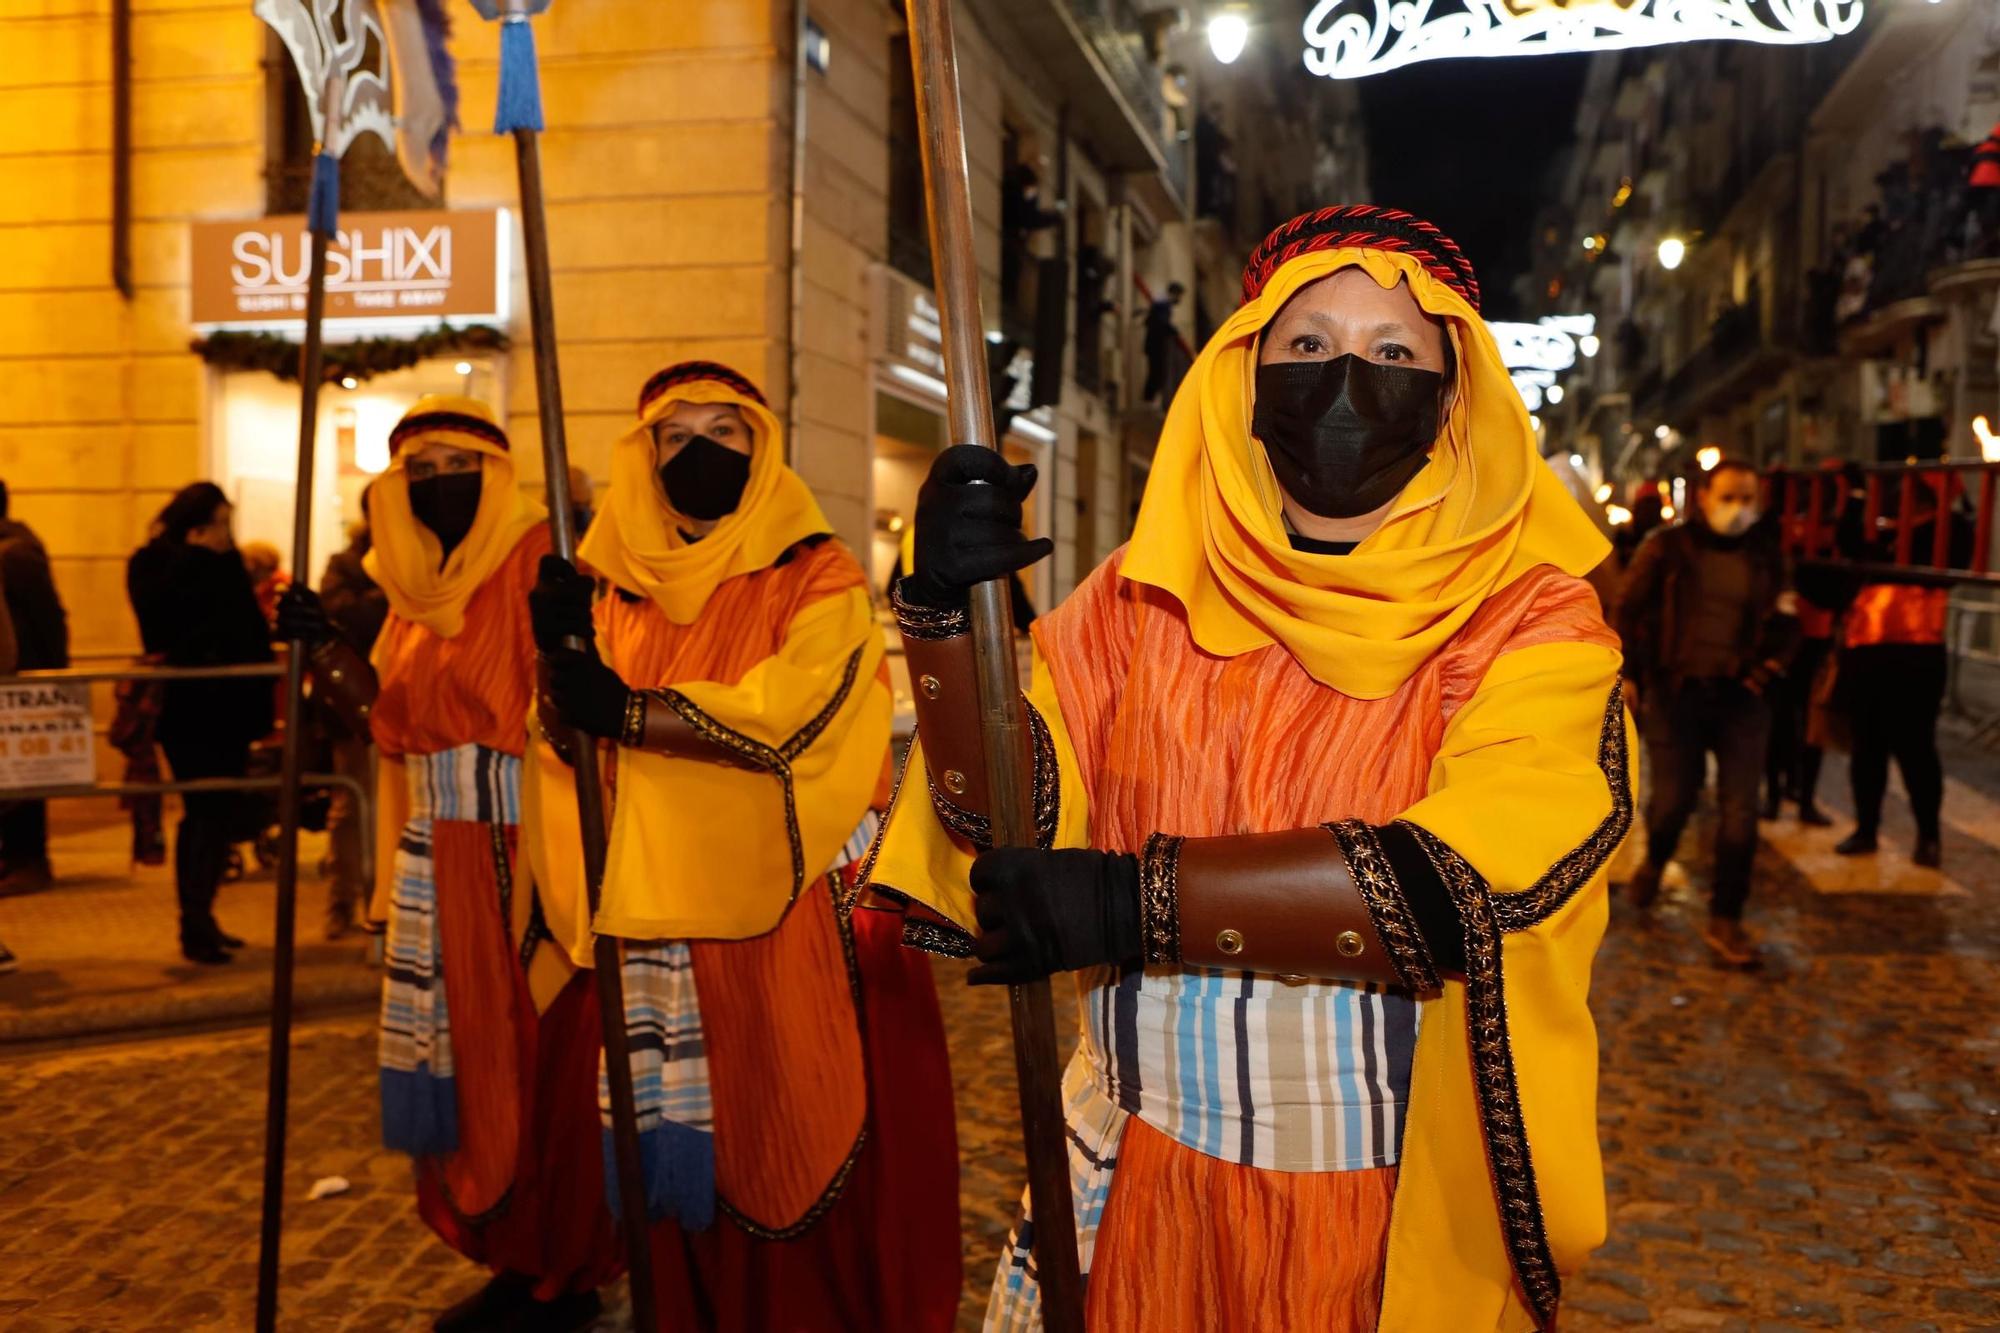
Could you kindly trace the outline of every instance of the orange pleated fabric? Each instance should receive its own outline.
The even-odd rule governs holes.
[[[709,1065],[715,1118],[716,1185],[719,1196],[747,1219],[768,1231],[788,1227],[812,1211],[853,1151],[866,1121],[867,1099],[857,1000],[828,885],[824,879],[812,882],[775,930],[745,941],[691,943]]]
[[[527,533],[467,603],[464,630],[450,639],[392,613],[387,619],[372,656],[382,685],[371,718],[376,743],[387,757],[436,753],[473,743],[518,757],[525,749],[527,719],[533,694],[535,652],[525,599],[535,580],[540,557],[552,548],[547,527],[538,525]]]
[[[1384,1257],[1396,1177],[1396,1168],[1288,1174],[1243,1166],[1186,1149],[1134,1116],[1125,1130],[1088,1285],[1086,1322],[1091,1333],[1178,1333],[1185,1330],[1310,1330],[1314,1333],[1365,1333],[1375,1328],[1380,1311]]]

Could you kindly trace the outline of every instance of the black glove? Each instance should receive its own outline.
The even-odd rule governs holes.
[[[286,641],[303,641],[309,649],[338,638],[338,631],[329,618],[319,596],[309,588],[293,583],[279,597],[276,608],[275,624],[277,638]]]
[[[621,677],[594,653],[570,648],[559,648],[544,654],[548,667],[548,695],[556,707],[560,723],[599,738],[618,739],[623,733],[626,709],[631,692]]]
[[[1055,972],[1140,960],[1144,951],[1140,920],[1138,859],[1132,855],[1080,849],[1049,851],[1024,848],[999,848],[977,857],[969,874],[979,931],[972,950],[981,963],[967,977],[973,985],[1015,983],[1043,978]]]
[[[915,568],[900,582],[902,596],[911,603],[942,610],[964,607],[971,586],[1017,572],[1052,553],[1053,543],[1048,537],[1029,541],[1022,534],[1023,503],[1031,492],[1038,472],[1033,464],[1009,465],[995,450],[959,444],[938,455],[919,493],[915,521]]]
[[[559,556],[548,554],[541,557],[537,580],[528,597],[533,635],[538,650],[547,655],[566,647],[564,639],[579,640],[588,647],[594,640],[594,623],[591,612],[595,591],[595,582]]]

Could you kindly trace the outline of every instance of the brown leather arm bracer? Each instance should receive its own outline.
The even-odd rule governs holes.
[[[379,691],[378,677],[371,663],[345,640],[335,638],[320,643],[309,651],[307,662],[314,698],[330,710],[345,730],[359,737],[369,737],[372,708]]]
[[[773,750],[714,723],[679,697],[666,691],[633,690],[629,696],[621,745],[654,753],[752,770],[779,767],[783,759]]]
[[[1141,908],[1148,962],[1229,968],[1301,978],[1369,982],[1423,991],[1438,988],[1438,976],[1385,862],[1376,865],[1380,850],[1352,844],[1350,826],[1305,828],[1261,834],[1204,838],[1151,837],[1141,858]]]
[[[964,611],[937,611],[903,602],[898,588],[891,596],[902,638],[934,808],[943,827],[983,848],[991,845],[991,800],[984,758],[973,644]],[[1020,763],[1038,763],[1040,758],[1024,749]]]

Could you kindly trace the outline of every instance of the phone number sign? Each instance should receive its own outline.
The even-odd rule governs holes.
[[[47,786],[89,785],[95,781],[95,747],[88,685],[22,685],[0,688],[0,792]]]

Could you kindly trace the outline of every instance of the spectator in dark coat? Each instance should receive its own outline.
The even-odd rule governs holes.
[[[325,612],[344,640],[364,657],[369,656],[389,610],[386,594],[368,573],[363,562],[371,547],[371,535],[365,522],[352,530],[348,547],[330,557],[319,588]],[[363,877],[362,839],[367,833],[359,822],[352,793],[344,787],[335,787],[329,809],[328,828],[331,847],[328,901],[324,932],[328,939],[338,939],[355,927],[374,887]],[[371,794],[374,790],[375,754],[367,733],[355,734],[343,728],[330,709],[318,709],[317,714],[330,733],[333,771],[356,778]]]
[[[0,480],[0,591],[13,624],[18,651],[17,670],[55,669],[69,666],[69,635],[65,610],[55,585],[49,556],[39,537],[27,525],[11,517],[7,486]],[[20,801],[0,814],[0,896],[34,891],[46,887],[52,880],[47,848],[47,809],[45,801]]]
[[[195,667],[272,661],[270,631],[232,537],[232,507],[219,487],[200,481],[181,490],[157,516],[151,539],[128,561],[127,586],[146,652],[161,654],[168,666]],[[245,777],[252,743],[273,728],[273,691],[268,680],[217,680],[170,683],[165,692],[157,734],[176,781]],[[226,963],[241,941],[221,931],[212,907],[233,843],[253,833],[257,807],[238,792],[186,794],[174,852],[182,953],[193,962]]]
[[[1757,945],[1742,926],[1757,838],[1758,791],[1771,717],[1764,695],[1788,667],[1797,645],[1796,599],[1788,566],[1769,524],[1758,524],[1758,475],[1741,461],[1725,460],[1697,481],[1695,513],[1682,523],[1656,530],[1640,547],[1626,576],[1618,617],[1630,690],[1635,697],[1652,777],[1651,797],[1646,814],[1647,860],[1628,889],[1638,906],[1650,906],[1705,780],[1708,754],[1715,755],[1718,816],[1710,917],[1704,939],[1724,963],[1741,966],[1757,961]]]

